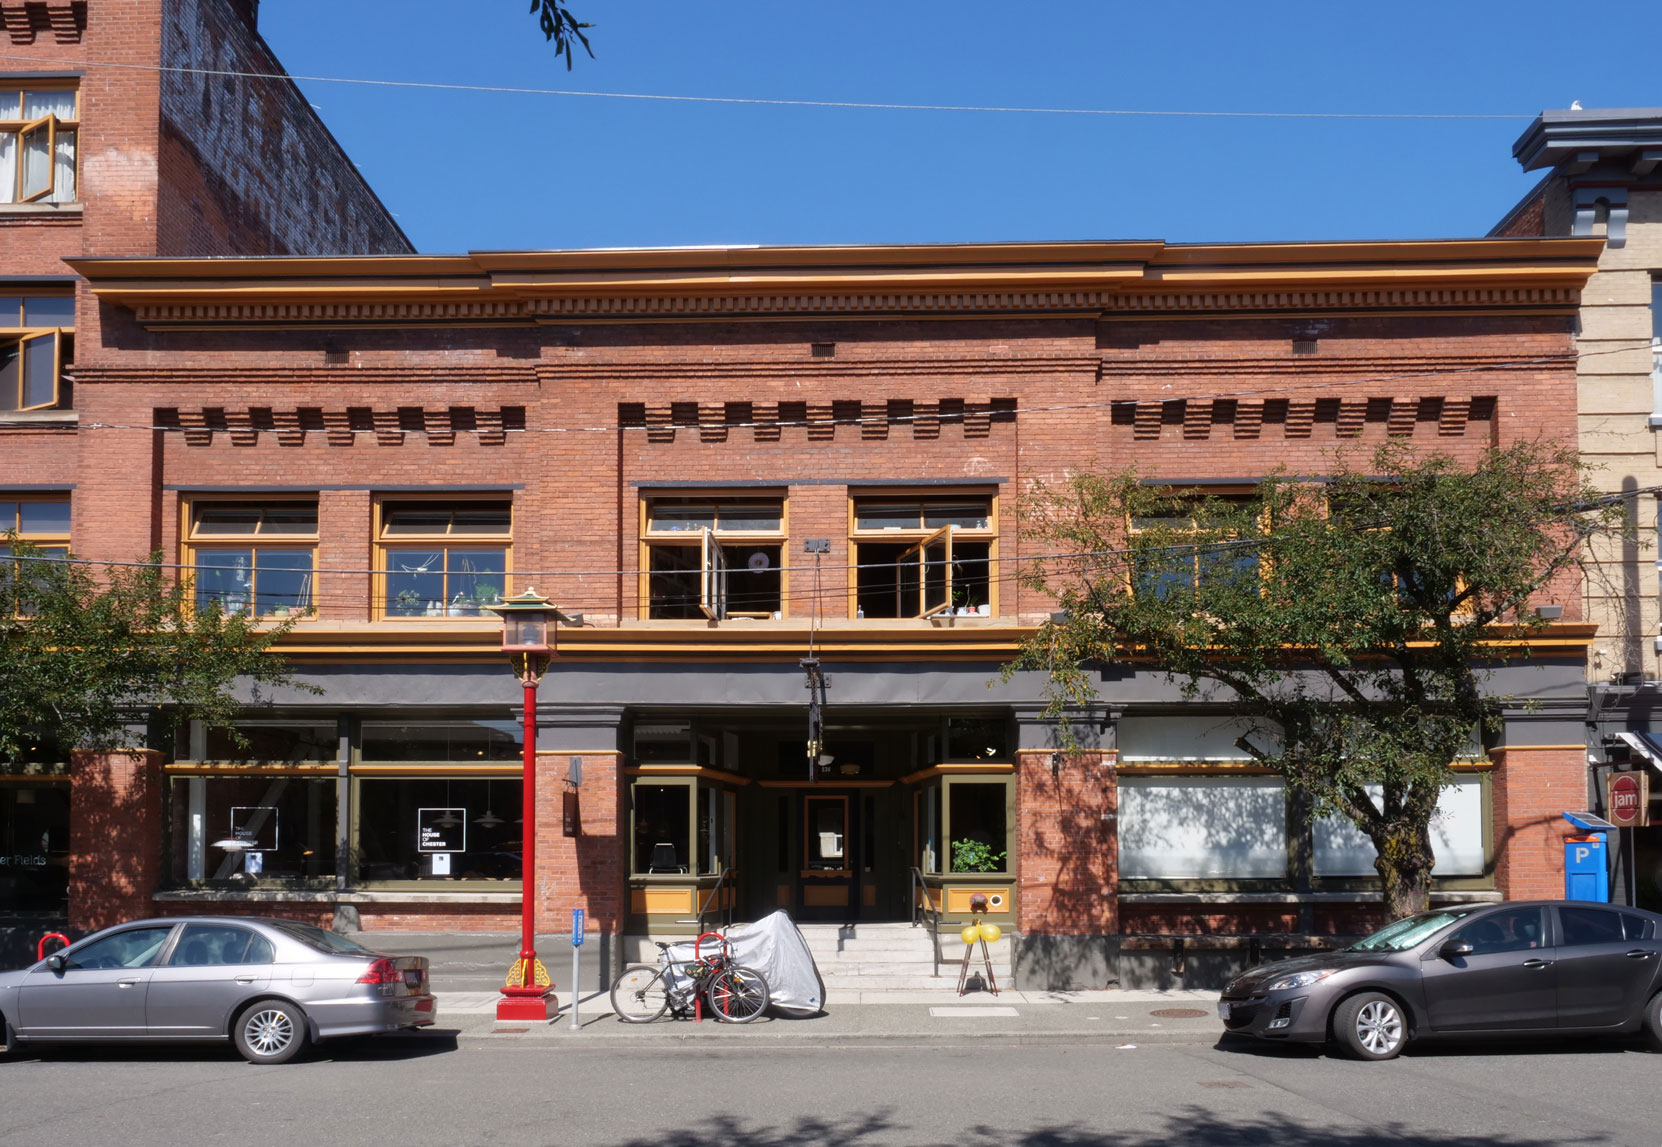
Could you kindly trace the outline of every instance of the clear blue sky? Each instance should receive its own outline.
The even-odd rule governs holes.
[[[1309,3],[917,0],[569,0],[592,28],[596,60],[581,56],[568,74],[518,0],[263,0],[260,26],[292,74],[675,95],[894,103],[1216,111],[1516,114],[1516,120],[1191,119],[774,107],[364,87],[306,81],[305,92],[422,251],[698,244],[868,243],[1143,238],[1179,242],[1471,236],[1484,234],[1534,182],[1511,160],[1510,145],[1541,108],[1662,106],[1662,68],[1644,54],[1662,42],[1662,3],[1633,3],[1610,9],[1529,0],[1360,3],[1338,0]]]

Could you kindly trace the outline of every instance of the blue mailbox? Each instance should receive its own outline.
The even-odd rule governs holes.
[[[1566,811],[1562,815],[1583,834],[1565,838],[1565,899],[1604,902],[1609,902],[1609,888],[1606,832],[1614,830],[1616,826],[1592,813]]]

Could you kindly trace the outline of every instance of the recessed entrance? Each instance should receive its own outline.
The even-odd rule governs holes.
[[[979,775],[997,788],[996,799],[983,800],[985,820],[1003,817],[1012,770],[1004,717],[980,712],[971,716],[913,715],[905,722],[886,715],[829,723],[822,751],[810,766],[800,725],[795,720],[638,716],[634,724],[629,796],[630,906],[637,928],[651,932],[688,931],[707,907],[703,924],[755,919],[782,908],[804,923],[869,923],[905,921],[912,917],[914,866],[934,885],[934,903],[945,910],[955,883],[994,880],[1000,911],[1010,906],[1014,877],[1000,847],[996,875],[982,869],[960,880],[950,867],[952,854],[938,834],[955,829],[939,815],[920,825],[919,794],[944,811],[943,775]],[[957,810],[958,828],[982,834]],[[1006,825],[1000,820],[992,835],[1002,847]]]

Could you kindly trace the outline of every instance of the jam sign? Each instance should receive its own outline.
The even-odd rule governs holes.
[[[1607,783],[1607,808],[1610,821],[1621,827],[1643,827],[1648,821],[1648,776],[1639,772],[1610,773]]]

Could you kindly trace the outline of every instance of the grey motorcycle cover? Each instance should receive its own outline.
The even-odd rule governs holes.
[[[735,962],[760,972],[770,987],[771,1007],[790,1014],[813,1015],[823,1011],[825,989],[806,941],[788,914],[778,911],[754,923],[735,925],[727,930],[726,935]],[[671,960],[693,960],[694,944],[685,941],[670,948]],[[707,941],[702,954],[710,955],[710,945]]]

